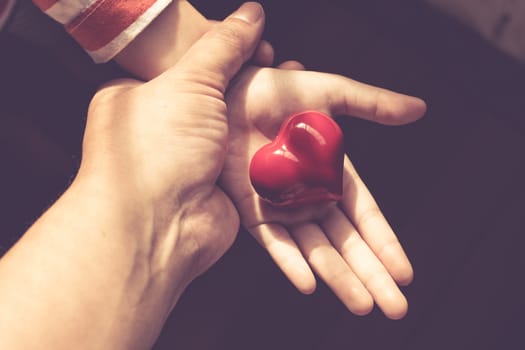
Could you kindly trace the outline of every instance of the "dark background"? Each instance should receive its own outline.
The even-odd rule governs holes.
[[[525,173],[525,111],[524,66],[497,51],[482,40],[475,33],[418,1],[382,0],[356,1],[333,0],[325,1],[262,1],[267,13],[266,39],[274,44],[277,62],[296,58],[310,69],[342,74],[361,81],[421,97],[428,102],[428,114],[420,121],[403,127],[387,127],[349,118],[341,119],[347,151],[397,233],[415,268],[415,281],[404,289],[410,304],[409,314],[401,321],[388,320],[376,309],[367,317],[352,316],[321,281],[313,296],[299,294],[247,232],[241,231],[233,247],[218,264],[188,288],[165,327],[154,349],[378,349],[387,346],[391,349],[523,349],[525,277],[524,179]],[[0,100],[4,114],[0,122],[0,253],[8,249],[25,229],[66,188],[79,163],[81,138],[87,103],[99,80],[121,74],[111,66],[93,67],[88,60],[79,60],[74,67],[66,67],[53,50],[70,43],[66,36],[53,40],[18,34],[16,30],[0,33]],[[206,16],[219,19],[233,11],[240,1],[200,1],[193,2]],[[61,29],[30,8],[23,10],[37,17],[54,33]]]

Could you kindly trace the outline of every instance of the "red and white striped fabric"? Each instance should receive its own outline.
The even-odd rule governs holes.
[[[112,58],[135,38],[157,15],[161,13],[172,0],[32,0],[36,5],[48,15],[65,26],[65,28],[76,41],[85,49],[95,62],[100,63],[108,61]],[[9,3],[15,0],[0,0],[0,9],[3,2]]]

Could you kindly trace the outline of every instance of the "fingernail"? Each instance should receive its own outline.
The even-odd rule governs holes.
[[[264,12],[262,7],[259,3],[255,2],[249,2],[242,4],[240,8],[232,14],[231,17],[239,19],[252,24],[258,22],[263,15]]]

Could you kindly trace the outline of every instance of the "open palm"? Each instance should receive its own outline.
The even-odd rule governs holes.
[[[221,186],[236,205],[242,224],[268,252],[293,284],[303,293],[312,293],[316,284],[312,270],[321,277],[348,308],[356,314],[367,314],[376,302],[388,318],[402,318],[407,310],[407,301],[396,284],[409,284],[413,274],[411,266],[398,240],[348,158],[344,157],[343,198],[335,205],[315,205],[294,209],[276,208],[262,200],[252,188],[249,177],[249,164],[255,152],[274,138],[283,120],[292,114],[307,110],[315,110],[331,115],[349,115],[391,125],[403,124],[416,120],[425,113],[425,103],[416,98],[369,86],[338,75],[304,71],[299,63],[287,62],[277,69],[249,67],[242,71],[231,84],[226,97],[228,106],[230,133],[229,150],[220,180]]]

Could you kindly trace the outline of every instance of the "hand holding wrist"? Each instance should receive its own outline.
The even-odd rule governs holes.
[[[0,328],[9,330],[0,338],[0,348],[81,348],[143,349],[151,346],[170,310],[187,284],[219,258],[231,244],[238,230],[239,218],[231,201],[215,184],[224,164],[228,139],[226,108],[223,95],[230,80],[254,51],[262,31],[264,17],[258,5],[250,4],[206,34],[177,65],[148,83],[128,80],[115,82],[100,91],[91,104],[86,128],[81,169],[70,188],[62,196],[0,261]]]

